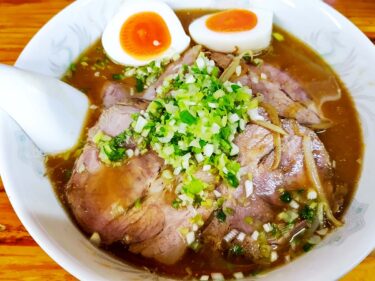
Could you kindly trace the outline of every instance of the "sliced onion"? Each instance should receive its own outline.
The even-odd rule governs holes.
[[[252,123],[253,123],[260,126],[265,128],[273,132],[283,135],[287,135],[287,133],[280,127],[268,122],[264,121],[259,121],[261,120],[255,121],[253,119]]]
[[[306,220],[302,220],[293,227],[293,229],[290,229],[288,225],[280,229],[282,234],[282,236],[281,237],[277,239],[273,238],[272,239],[268,239],[268,243],[272,245],[276,248],[280,248],[284,246],[287,242],[291,243],[292,242],[300,235],[305,232],[308,225]]]
[[[312,147],[311,138],[308,136],[303,136],[303,147],[305,159],[305,162],[309,178],[312,183],[317,191],[324,207],[325,212],[328,219],[330,221],[337,227],[342,225],[342,222],[341,222],[335,218],[330,207],[329,203],[320,179],[314,158],[312,151]]]
[[[259,107],[248,110],[248,112],[247,112],[251,120],[256,121],[263,121],[266,119],[261,115],[259,113],[258,108]]]
[[[248,50],[235,57],[230,64],[221,75],[219,79],[223,82],[228,81],[236,71],[236,69],[240,64],[241,60],[243,57],[243,56],[247,54],[251,56],[252,59],[253,57],[253,52],[249,50]]]
[[[315,232],[318,234],[322,236],[325,236],[328,232],[328,228],[325,228],[321,229]]]
[[[328,119],[324,119],[324,120],[321,121],[323,122],[316,124],[314,124],[306,125],[310,128],[314,130],[325,130],[332,127],[333,126],[333,122],[332,121]]]
[[[290,240],[291,241],[292,241],[298,236],[306,231],[306,228],[302,228],[297,230],[293,233],[291,233]]]
[[[278,168],[280,164],[281,158],[281,138],[280,134],[276,133],[274,133],[273,136],[274,141],[274,145],[275,149],[274,150],[274,160],[271,169],[273,169],[273,170]]]
[[[329,82],[334,82],[336,85],[337,90],[336,93],[332,94],[333,93],[328,94],[327,92],[323,95],[316,95],[320,98],[314,103],[318,105],[317,106],[320,112],[322,111],[322,108],[325,103],[339,100],[342,96],[341,86],[340,86],[335,78],[332,79],[328,79],[332,81]],[[329,90],[328,92],[330,92]]]
[[[300,131],[300,126],[296,120],[294,119],[290,119],[291,125],[292,123],[292,128],[295,135],[302,137],[305,135]]]
[[[308,243],[315,245],[320,243],[321,241],[321,240],[320,236],[316,235],[311,236],[308,240]]]
[[[273,132],[274,148],[274,159],[273,164],[271,168],[273,169],[277,169],[280,163],[281,159],[281,137],[280,133]],[[272,123],[277,126],[281,127],[281,124],[277,111],[272,105],[264,103],[261,103],[261,105],[266,111]]]

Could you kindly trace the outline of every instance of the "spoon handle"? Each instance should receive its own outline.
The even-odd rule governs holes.
[[[0,64],[0,107],[12,117],[23,129],[26,133],[41,150],[46,153],[57,153],[67,150],[75,145],[79,139],[86,116],[89,104],[88,98],[81,92],[67,84],[57,79],[21,70],[11,66]]]

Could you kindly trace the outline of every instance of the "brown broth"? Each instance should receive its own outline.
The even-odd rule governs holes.
[[[341,90],[341,98],[323,104],[321,108],[324,115],[334,123],[333,127],[319,133],[319,136],[325,145],[332,159],[336,163],[333,181],[337,190],[344,194],[344,207],[337,211],[337,215],[341,216],[349,204],[357,185],[361,169],[361,161],[363,153],[363,144],[360,123],[352,100],[344,85],[330,67],[312,50],[297,39],[278,27],[274,27],[274,30],[284,35],[285,39],[282,43],[274,40],[270,51],[261,57],[264,61],[277,66],[286,71],[300,83],[318,104],[326,96],[337,96],[337,91]],[[198,254],[190,250],[180,262],[172,266],[167,266],[131,253],[122,244],[118,243],[105,248],[106,250],[126,262],[141,267],[145,266],[153,272],[178,278],[189,276],[198,276],[212,272],[221,272],[229,277],[234,272],[255,273],[268,268],[248,263],[239,264],[230,263],[217,253],[213,253],[210,249],[205,249]],[[90,112],[86,128],[90,128],[97,120],[101,112],[101,89],[105,81],[113,79],[113,75],[121,72],[124,67],[110,62],[105,55],[100,41],[98,41],[79,58],[74,66],[75,71],[68,71],[63,80],[86,93],[92,104],[98,107]],[[65,186],[69,179],[74,162],[80,152],[80,148],[63,155],[46,157],[47,172],[56,190],[57,194],[66,208],[64,193]],[[211,11],[201,10],[191,10],[189,11],[178,11],[177,14],[186,30],[192,20]],[[87,129],[83,134],[81,146],[82,148]],[[123,83],[134,83],[131,78]],[[302,249],[298,249],[297,254],[301,253]]]

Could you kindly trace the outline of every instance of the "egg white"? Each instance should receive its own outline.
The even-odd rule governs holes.
[[[250,9],[248,10],[256,14],[258,20],[256,26],[252,29],[247,31],[227,32],[218,32],[210,30],[206,25],[206,20],[212,15],[206,15],[199,18],[192,22],[189,27],[189,31],[191,36],[194,41],[206,47],[211,50],[220,52],[229,53],[238,51],[239,53],[248,50],[256,52],[266,48],[270,45],[272,34],[273,15],[272,11],[260,9]]]
[[[140,66],[145,65],[154,60],[170,57],[176,54],[182,53],[189,45],[190,41],[190,37],[186,35],[181,23],[171,8],[163,2],[150,0],[136,0],[132,1],[125,1],[123,5],[120,8],[118,12],[110,21],[106,27],[102,36],[102,43],[105,51],[109,58],[116,63],[124,65],[135,66]],[[160,15],[164,20],[170,33],[171,39],[170,47],[160,55],[149,59],[141,60],[130,55],[122,48],[120,40],[120,32],[123,25],[128,18],[133,15],[142,12],[154,12]]]

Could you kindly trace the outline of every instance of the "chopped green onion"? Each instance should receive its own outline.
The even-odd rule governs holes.
[[[303,219],[307,220],[312,221],[315,215],[315,211],[307,205],[305,205],[300,212],[300,217]]]
[[[273,32],[272,34],[275,39],[280,42],[284,41],[285,39],[283,35],[277,32]]]
[[[187,194],[194,195],[199,193],[204,190],[205,186],[205,185],[202,181],[197,179],[193,179],[186,185],[182,188],[185,193]]]
[[[136,79],[136,89],[138,93],[142,92],[144,89],[144,83],[141,79],[137,78]]]
[[[77,70],[77,66],[76,63],[71,63],[69,69],[73,72],[75,72]]]
[[[307,244],[304,244],[302,248],[304,252],[306,252],[310,251],[313,247],[314,245],[309,243],[305,243]]]
[[[195,123],[196,123],[197,119],[197,118],[190,114],[191,113],[187,110],[183,110],[185,111],[181,111],[180,114],[181,121],[184,123],[191,125]]]
[[[113,80],[123,80],[124,79],[124,75],[120,74],[113,74],[112,77]]]
[[[200,252],[198,251],[202,248],[202,244],[198,241],[196,240],[190,244],[189,247],[190,248],[195,252]]]
[[[222,209],[218,209],[216,212],[216,218],[220,221],[218,222],[222,222],[222,223],[226,221],[226,215]]]
[[[226,182],[227,181],[230,185],[230,186],[234,187],[238,187],[239,185],[239,181],[237,177],[233,173],[229,172],[227,173],[229,174],[225,175]]]
[[[141,199],[139,198],[135,201],[134,205],[136,209],[140,209],[142,205]]]
[[[234,213],[234,209],[230,208],[231,207],[226,207],[224,210],[224,212],[228,215],[233,215]]]
[[[176,199],[172,202],[172,207],[176,209],[179,209],[181,207],[182,201],[182,200],[178,198]]]
[[[249,225],[253,224],[254,221],[253,218],[248,216],[249,217],[245,217],[244,220],[244,222]]]
[[[296,212],[288,210],[288,211],[283,212],[278,215],[278,218],[282,220],[287,223],[293,223],[299,216]]]
[[[280,200],[285,203],[290,203],[292,201],[292,197],[290,193],[291,192],[285,191],[280,195]]]
[[[181,175],[182,182],[177,194],[177,199],[173,203],[173,207],[178,208],[190,205],[214,205],[210,196],[214,189],[194,177],[197,167],[224,180],[230,187],[239,187],[240,165],[234,157],[239,154],[239,148],[234,142],[235,136],[243,131],[250,120],[247,112],[251,109],[257,110],[259,101],[252,97],[250,89],[228,81],[222,82],[218,77],[218,69],[213,61],[207,58],[204,53],[200,53],[195,63],[190,66],[185,65],[176,73],[165,78],[162,84],[157,90],[157,98],[151,102],[145,112],[134,114],[131,127],[118,137],[101,139],[96,143],[100,150],[100,159],[106,163],[117,162],[151,149],[164,159],[166,165],[170,165],[174,175]],[[131,77],[136,78],[136,86],[138,93],[150,86],[152,81],[156,81],[167,64],[163,61],[158,61],[136,68],[127,66],[123,72],[113,79]],[[137,144],[137,148],[129,150],[126,145],[130,139]]]
[[[230,253],[237,256],[243,255],[245,251],[244,251],[243,247],[237,244],[233,245],[230,249]]]

